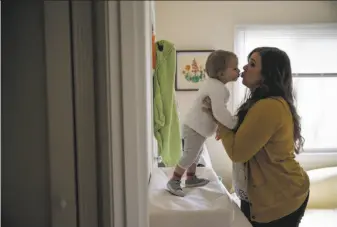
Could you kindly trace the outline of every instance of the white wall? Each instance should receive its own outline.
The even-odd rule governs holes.
[[[180,2],[166,1],[156,1],[156,26],[157,40],[164,39],[169,40],[175,44],[177,49],[221,49],[234,50],[234,29],[236,25],[245,24],[292,24],[328,22],[337,22],[337,2],[329,1],[320,2],[318,1],[298,1],[294,2],[270,1],[253,1],[249,2],[233,1],[184,1]],[[225,156],[222,146],[211,138],[207,142],[214,167],[218,174],[224,178],[226,186],[230,185],[231,164],[227,156]],[[337,156],[331,155],[317,157],[312,155],[308,158],[303,155],[300,159],[307,169],[323,165],[337,165]],[[185,114],[194,98],[195,92],[177,92],[177,96],[180,112],[182,116]],[[319,158],[320,162],[316,162]]]

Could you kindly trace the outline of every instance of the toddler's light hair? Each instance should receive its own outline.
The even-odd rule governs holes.
[[[205,68],[206,72],[210,78],[218,79],[219,77],[219,73],[227,69],[229,61],[233,58],[237,59],[237,57],[233,52],[222,50],[215,50],[207,57]]]

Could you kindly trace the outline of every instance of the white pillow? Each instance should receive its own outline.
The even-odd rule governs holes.
[[[337,167],[326,167],[328,168],[323,168],[311,170],[307,171],[310,179],[310,193],[308,205],[308,208],[313,209],[330,209],[337,208]]]

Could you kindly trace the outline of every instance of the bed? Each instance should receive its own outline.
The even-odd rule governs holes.
[[[204,167],[200,168],[197,168],[197,176],[204,177],[210,179],[210,183],[203,187],[186,189],[188,188],[183,188],[186,194],[186,197],[179,197],[171,195],[170,193],[166,191],[166,184],[173,172],[173,168],[155,168],[153,170],[149,186],[149,215],[150,227],[206,227],[210,226],[215,227],[251,227],[251,225],[240,210],[227,190],[219,180],[214,170],[210,167]]]

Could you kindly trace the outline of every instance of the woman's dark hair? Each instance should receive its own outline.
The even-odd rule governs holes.
[[[262,67],[261,72],[263,79],[261,86],[250,92],[250,94],[247,98],[245,102],[239,107],[237,112],[238,122],[234,130],[237,131],[244,119],[249,109],[258,101],[265,98],[272,97],[282,97],[288,104],[292,115],[294,126],[294,132],[293,136],[294,140],[295,151],[298,155],[303,148],[304,140],[301,134],[301,129],[300,118],[298,114],[294,103],[295,99],[293,92],[293,86],[291,65],[290,60],[287,54],[283,51],[277,48],[273,47],[258,47],[251,52],[248,56],[249,59],[252,54],[256,52],[260,54],[262,63]]]

